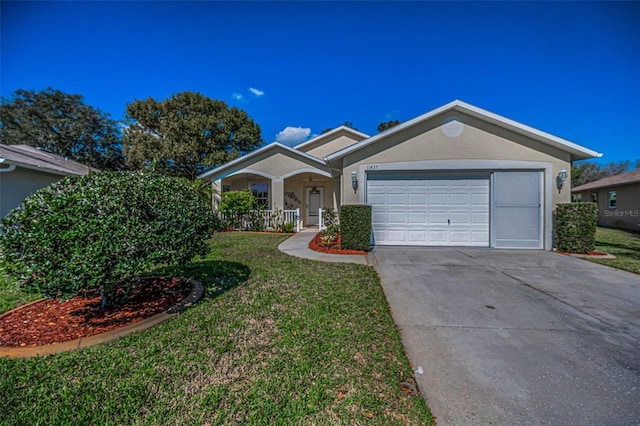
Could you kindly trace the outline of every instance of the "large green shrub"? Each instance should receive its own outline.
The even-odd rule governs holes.
[[[35,287],[46,296],[67,298],[86,290],[99,290],[103,297],[103,306],[115,306],[123,300],[139,275],[158,264],[174,264],[186,262],[196,255],[205,255],[209,249],[206,241],[216,226],[217,221],[204,195],[193,189],[187,181],[141,172],[105,172],[81,177],[66,178],[29,196],[19,208],[13,210],[2,222],[0,241],[0,260],[11,274],[18,276],[28,285]]]
[[[363,250],[368,250],[370,246],[370,242],[372,226],[372,208],[368,205],[344,205],[340,207],[340,239],[341,247],[346,249]]]
[[[574,253],[585,253],[594,250],[598,215],[597,204],[588,202],[581,202],[577,203],[560,204],[556,206],[555,215],[555,247],[560,251]]]

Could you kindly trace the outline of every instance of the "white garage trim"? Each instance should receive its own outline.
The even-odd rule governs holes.
[[[363,164],[358,167],[358,179],[359,183],[358,194],[360,204],[366,204],[367,173],[397,171],[408,173],[413,171],[428,172],[450,172],[454,174],[462,172],[479,172],[512,171],[542,171],[543,184],[540,186],[543,193],[543,201],[542,211],[544,250],[552,250],[552,210],[551,212],[554,179],[552,175],[552,164],[548,162],[485,160],[429,160],[425,161]]]

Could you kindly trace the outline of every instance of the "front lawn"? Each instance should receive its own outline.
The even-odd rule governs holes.
[[[207,289],[206,298],[182,314],[146,331],[135,333],[112,342],[73,352],[28,360],[0,360],[0,424],[278,424],[307,424],[324,425],[347,424],[431,424],[430,412],[420,396],[406,396],[399,383],[411,378],[412,374],[377,276],[372,268],[360,265],[323,263],[290,257],[278,251],[276,246],[286,237],[278,235],[225,233],[215,235],[211,241],[212,252],[207,258],[169,272],[201,280]],[[0,308],[27,299],[6,283],[0,290]]]
[[[600,227],[598,227],[596,234],[596,250],[602,251],[616,256],[616,259],[588,259],[591,261],[638,274],[640,274],[640,235],[636,232]]]

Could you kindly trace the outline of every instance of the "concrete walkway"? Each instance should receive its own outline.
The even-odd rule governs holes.
[[[318,229],[304,229],[281,243],[278,247],[279,250],[289,255],[302,258],[327,262],[344,263],[354,263],[367,265],[367,255],[343,255],[322,253],[314,251],[309,248],[309,243],[318,232]]]

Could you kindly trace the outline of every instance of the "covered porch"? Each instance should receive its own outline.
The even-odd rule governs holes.
[[[334,180],[327,172],[316,170],[314,171],[303,171],[284,177],[267,176],[263,173],[254,173],[246,172],[234,174],[212,182],[214,190],[214,209],[218,209],[221,199],[225,192],[248,190],[253,194],[261,208],[265,209],[268,216],[281,210],[288,221],[291,214],[296,213],[300,222],[300,227],[319,226],[319,211],[324,208],[337,208],[334,187]]]
[[[225,192],[248,190],[254,195],[260,208],[272,213],[281,212],[290,215],[296,212],[300,227],[319,226],[320,208],[337,208],[339,201],[336,196],[339,192],[339,182],[333,178],[324,160],[278,143],[273,143],[208,172],[199,177],[211,181],[213,189],[213,209],[218,210]]]

